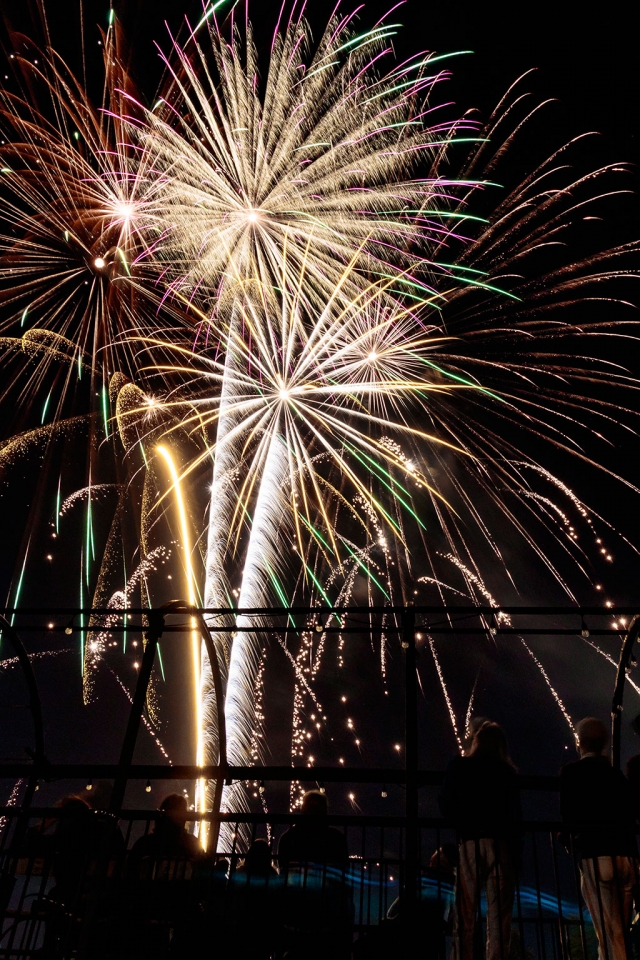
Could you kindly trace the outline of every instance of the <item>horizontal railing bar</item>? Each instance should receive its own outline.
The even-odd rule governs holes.
[[[177,765],[133,765],[127,768],[128,780],[182,780],[215,779],[222,774],[227,779],[238,781],[258,781],[289,782],[296,780],[307,782],[382,784],[405,784],[407,770],[400,768],[363,768],[319,766],[309,767],[274,766],[230,766],[223,769],[217,766]],[[0,779],[28,779],[36,775],[42,780],[87,779],[114,779],[122,769],[116,764],[43,764],[39,765],[17,762],[0,764]],[[555,776],[520,775],[519,782],[522,789],[556,792],[559,788],[559,778]],[[418,771],[416,775],[419,786],[441,786],[445,774],[440,771]]]
[[[242,781],[265,780],[290,782],[294,780],[339,782],[404,783],[406,774],[403,768],[372,770],[357,768],[329,767],[300,767],[282,766],[260,767],[230,766],[223,769],[216,765],[199,766],[195,765],[133,765],[127,768],[127,779],[174,780],[216,779],[222,774],[227,780]],[[121,770],[118,764],[42,764],[38,766],[25,763],[0,764],[0,778],[29,778],[36,771],[41,778],[46,780],[91,778],[96,779],[114,779]],[[434,777],[434,783],[441,783],[442,774],[425,774],[425,777]]]
[[[401,614],[409,609],[418,614],[428,615],[439,614],[445,617],[454,616],[492,616],[501,613],[513,615],[572,615],[576,616],[591,615],[612,616],[631,615],[640,611],[640,606],[621,606],[614,609],[604,606],[523,606],[507,605],[494,607],[488,606],[452,606],[417,605],[409,607],[397,606],[386,606],[356,607],[352,606],[292,607],[213,608],[185,607],[178,611],[170,612],[164,611],[165,616],[201,613],[210,616],[264,615],[271,616],[305,615],[314,617],[331,614],[367,616],[371,614]],[[5,607],[0,610],[5,615],[59,615],[63,616],[84,615],[145,615],[151,612],[157,613],[161,608],[130,607],[125,610],[115,610],[111,608],[71,608],[35,607],[31,608]]]
[[[500,635],[579,636],[581,627],[571,628],[467,627],[454,625],[446,627],[431,627],[427,625],[417,625],[416,629],[432,635],[485,635],[491,630]],[[107,627],[99,625],[69,628],[65,625],[32,625],[19,626],[20,633],[46,632],[47,634],[64,633],[69,629],[74,633],[91,633],[108,632],[109,634],[140,633],[148,629],[147,625],[116,625]],[[215,633],[234,633],[271,634],[277,632],[299,633],[310,630],[309,626],[293,627],[289,625],[258,627],[239,627],[233,626],[213,629]],[[360,634],[364,633],[375,635],[402,634],[402,626],[378,627],[363,626],[326,628],[322,632],[326,634]],[[622,629],[605,628],[601,629],[589,629],[589,636],[624,636],[626,630]],[[183,625],[165,625],[163,634],[193,632],[193,627],[187,623]]]
[[[302,813],[222,813],[215,815],[210,812],[199,812],[192,810],[188,813],[186,822],[217,821],[236,824],[253,824],[264,823],[286,825],[298,822],[304,822],[307,818]],[[547,832],[573,834],[588,830],[603,829],[603,823],[571,823],[559,820],[527,820],[520,823],[519,830],[523,833],[536,833]],[[327,825],[344,826],[381,826],[402,828],[406,823],[405,816],[389,815],[382,816],[366,815],[341,815],[329,814],[326,818]],[[34,818],[72,819],[78,816],[77,811],[68,811],[54,807],[36,807],[29,809],[29,817]],[[154,821],[162,818],[162,811],[151,809],[123,809],[118,815],[118,819],[134,821]],[[417,817],[418,826],[425,829],[456,830],[455,824],[442,818],[434,817]],[[18,816],[21,812],[21,807],[0,807],[0,816]],[[640,828],[636,828],[635,834],[640,836]]]

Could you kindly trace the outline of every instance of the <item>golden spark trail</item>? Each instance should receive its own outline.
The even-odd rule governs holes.
[[[170,473],[178,513],[188,601],[191,606],[196,606],[198,601],[195,575],[192,562],[192,549],[186,512],[179,474],[170,451],[164,445],[158,445],[156,449],[163,458]],[[201,687],[201,638],[196,626],[195,618],[191,617],[191,639],[193,674],[194,718],[196,733],[196,765],[204,766],[204,738]],[[197,811],[204,812],[206,805],[205,781],[201,778],[196,784],[195,807]],[[203,820],[201,827],[200,838],[202,845],[206,847],[206,825]]]

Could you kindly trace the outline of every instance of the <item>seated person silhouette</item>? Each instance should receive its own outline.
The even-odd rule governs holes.
[[[160,860],[173,859],[190,860],[199,858],[203,853],[202,848],[197,838],[185,829],[188,813],[188,804],[184,796],[173,793],[164,798],[160,805],[161,816],[156,822],[152,831],[135,842],[129,854],[130,864],[139,866],[144,859]]]
[[[292,863],[336,864],[346,864],[348,857],[348,850],[345,836],[342,832],[327,824],[328,804],[326,795],[317,790],[312,790],[305,793],[300,807],[303,817],[281,836],[278,848],[278,861],[281,874],[286,872]]]
[[[231,872],[227,889],[218,892],[217,901],[209,912],[210,919],[214,922],[218,941],[229,954],[241,960],[268,960],[279,941],[281,907],[282,909],[281,882],[277,872],[273,866],[270,846],[265,839],[255,839],[237,869]]]
[[[277,878],[278,875],[272,863],[272,854],[267,840],[258,838],[253,841],[244,859],[235,872],[235,877],[246,877],[249,881],[252,877],[263,881]]]

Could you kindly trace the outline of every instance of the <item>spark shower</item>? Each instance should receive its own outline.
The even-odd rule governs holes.
[[[95,104],[83,83],[55,52],[14,36],[13,79],[1,93],[0,284],[5,406],[28,411],[0,446],[0,462],[10,485],[14,463],[42,456],[51,465],[62,446],[86,438],[87,463],[83,484],[68,492],[64,468],[46,470],[39,491],[54,504],[52,536],[62,537],[67,513],[84,510],[84,534],[77,546],[80,605],[112,606],[114,618],[83,623],[82,676],[87,701],[97,694],[100,669],[108,668],[128,694],[128,683],[113,665],[110,626],[126,617],[126,607],[161,601],[154,577],[161,566],[182,583],[179,594],[212,608],[405,603],[423,589],[432,599],[492,602],[496,584],[518,589],[504,550],[512,537],[570,601],[588,584],[600,588],[597,563],[611,563],[611,534],[602,505],[585,504],[556,471],[557,458],[574,456],[595,472],[611,470],[589,451],[591,439],[634,418],[620,398],[637,383],[599,348],[609,337],[633,335],[615,291],[619,279],[636,275],[637,243],[573,254],[573,244],[602,197],[617,191],[618,164],[571,172],[582,139],[557,145],[513,187],[499,186],[505,159],[538,118],[521,78],[484,125],[472,114],[451,119],[442,95],[455,56],[419,51],[400,63],[394,53],[398,9],[367,27],[366,13],[336,10],[317,39],[296,2],[282,7],[268,51],[257,48],[249,21],[218,1],[165,54],[165,81],[149,105],[125,69],[125,39],[114,13],[99,43],[104,57],[104,101]],[[258,618],[231,614],[209,621],[225,671],[228,757],[234,765],[264,757],[264,655]],[[333,650],[311,624],[305,634],[278,638],[291,672],[291,756],[312,766],[313,737],[327,724],[315,685],[329,658],[343,668],[346,634]],[[215,689],[195,631],[192,638],[194,759],[200,764],[217,760]],[[460,740],[476,694],[472,682],[462,712],[454,708],[435,641],[427,638],[455,736]],[[30,540],[17,560],[11,599],[17,605],[30,563]],[[572,720],[539,659],[523,640],[529,665],[540,671],[569,726]],[[147,724],[161,750],[160,716],[152,693]],[[98,511],[110,517],[105,544],[97,544],[93,522]],[[227,805],[247,802],[242,784],[226,793]],[[376,652],[384,676],[388,649],[384,634]],[[203,810],[208,800],[201,786],[195,803]],[[215,632],[237,621],[238,634]]]

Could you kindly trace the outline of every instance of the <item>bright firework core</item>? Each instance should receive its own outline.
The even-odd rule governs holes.
[[[97,257],[94,261],[94,267],[99,270],[103,269],[106,265],[106,261],[101,257]]]
[[[259,219],[259,215],[257,211],[252,210],[247,213],[247,221],[250,223],[256,223]]]
[[[134,204],[128,201],[117,201],[114,205],[113,210],[117,218],[127,222],[130,220],[134,212]]]

